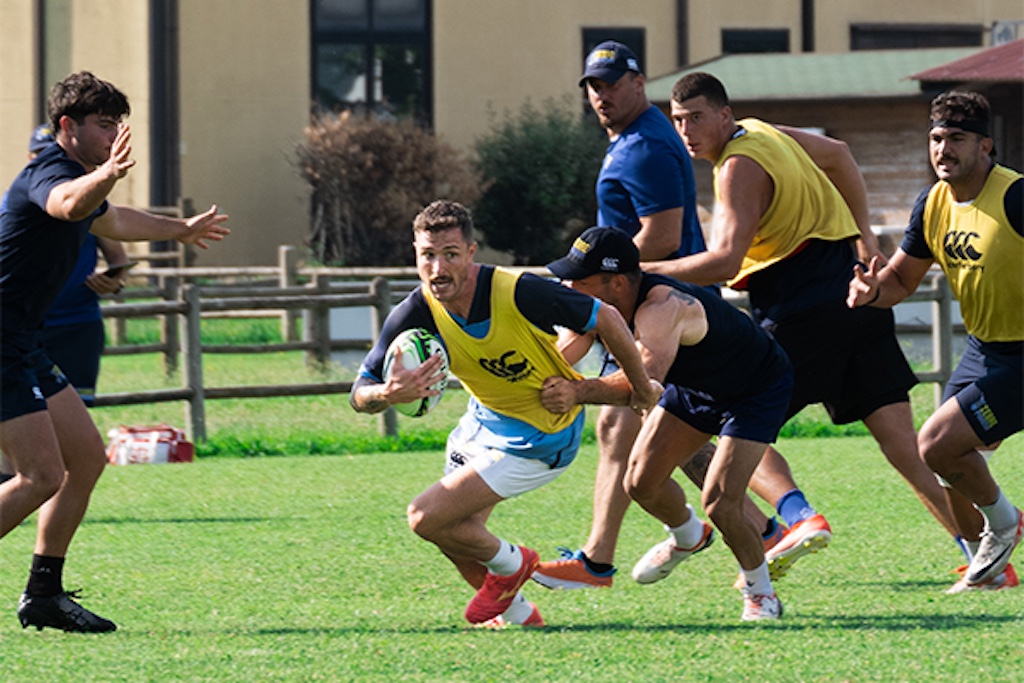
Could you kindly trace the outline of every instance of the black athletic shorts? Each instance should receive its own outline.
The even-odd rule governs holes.
[[[0,417],[1,422],[20,416],[47,409],[46,399],[68,386],[68,382],[57,366],[46,356],[38,332],[12,332],[4,330],[0,343]]]
[[[966,349],[944,390],[943,401],[955,396],[963,413],[982,442],[988,446],[1024,429],[1024,342],[983,342],[972,336],[968,336]]]
[[[892,310],[867,307],[849,309],[844,302],[835,302],[786,319],[782,322],[763,321],[762,326],[773,335],[787,353],[794,368],[794,389],[787,416],[787,420],[809,404],[822,403],[835,424],[845,424],[863,419],[880,407],[909,400],[908,391],[918,382],[899,346],[896,334]]]

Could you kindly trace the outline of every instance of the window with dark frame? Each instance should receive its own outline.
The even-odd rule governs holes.
[[[769,53],[786,53],[790,51],[790,29],[722,29],[722,54]]]
[[[432,124],[432,104],[430,22],[431,0],[312,0],[312,99],[322,108],[333,111],[368,111],[384,117],[411,118],[427,125]]]
[[[982,46],[983,42],[984,28],[979,25],[914,24],[851,24],[850,29],[850,50],[902,49]]]

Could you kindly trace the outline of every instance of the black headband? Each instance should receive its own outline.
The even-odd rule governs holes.
[[[936,128],[957,128],[966,132],[972,132],[980,135],[983,137],[991,137],[989,130],[989,123],[987,119],[966,119],[960,120],[940,119],[931,121],[929,130]]]

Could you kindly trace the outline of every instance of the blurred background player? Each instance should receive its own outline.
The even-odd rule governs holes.
[[[987,465],[987,456],[1007,437],[1024,429],[1024,208],[1024,175],[995,163],[989,102],[976,92],[948,92],[933,99],[930,112],[929,157],[938,181],[918,197],[902,244],[887,265],[873,258],[866,273],[857,268],[849,285],[848,305],[890,308],[914,292],[934,262],[941,267],[960,306],[968,335],[966,349],[944,390],[943,403],[922,426],[917,440],[923,458],[943,479],[962,534],[969,563],[962,578],[947,592],[956,593],[974,589],[998,589],[1016,586],[1020,582],[1009,560],[1024,531],[1024,517],[999,488]]]
[[[917,381],[897,342],[892,311],[846,307],[850,271],[860,256],[865,262],[880,255],[877,240],[870,230],[865,183],[846,143],[787,127],[779,127],[751,118],[735,121],[724,86],[713,75],[697,71],[681,78],[672,89],[671,114],[677,130],[692,157],[709,160],[714,166],[715,236],[707,253],[651,264],[648,269],[699,284],[727,281],[732,288],[748,290],[752,316],[777,339],[793,363],[795,383],[787,420],[811,403],[822,403],[836,425],[862,420],[889,461],[906,480],[932,515],[955,537],[958,531],[940,486],[918,454],[908,392]],[[778,484],[790,478],[788,465],[771,446],[752,480],[752,489],[779,511],[791,527],[781,542],[767,552],[773,577],[784,574],[794,561],[830,537],[831,529],[798,492]]]
[[[208,240],[221,240],[229,231],[220,225],[228,218],[214,208],[188,219],[163,218],[134,208],[109,204],[107,196],[135,163],[131,158],[130,128],[121,121],[129,112],[128,98],[113,85],[88,72],[77,72],[52,86],[46,108],[57,142],[46,146],[17,176],[8,190],[6,207],[0,217],[0,361],[0,450],[11,460],[15,477],[0,484],[0,537],[5,536],[32,512],[39,510],[35,548],[28,583],[17,604],[21,626],[80,632],[110,632],[117,625],[81,606],[63,586],[63,572],[67,551],[85,513],[91,493],[106,464],[104,443],[83,402],[42,347],[43,320],[76,263],[81,243],[88,232],[123,241],[172,239],[206,248]]]
[[[423,209],[413,222],[414,245],[420,284],[386,319],[379,339],[365,359],[351,393],[350,403],[357,412],[378,413],[390,406],[437,394],[431,387],[439,381],[440,357],[433,357],[414,370],[406,371],[396,362],[389,377],[382,374],[387,347],[402,330],[423,328],[439,337],[448,349],[451,371],[471,393],[467,410],[448,438],[445,476],[414,499],[407,509],[410,528],[449,558],[476,593],[465,609],[465,617],[470,624],[544,626],[539,610],[519,592],[539,562],[535,550],[500,539],[487,529],[486,522],[497,503],[535,489],[557,478],[576,457],[584,421],[582,408],[556,415],[540,403],[541,387],[553,377],[580,379],[558,350],[556,326],[584,333],[596,329],[624,370],[631,386],[618,396],[637,411],[652,407],[661,393],[661,384],[650,380],[625,322],[615,308],[541,277],[473,263],[476,250],[471,213],[459,203],[439,199]]]
[[[622,231],[597,226],[582,233],[568,255],[548,265],[548,269],[576,289],[615,306],[630,323],[648,372],[667,387],[657,406],[648,414],[631,451],[625,481],[626,491],[650,514],[663,523],[670,537],[652,547],[633,569],[633,578],[643,584],[663,579],[676,565],[711,545],[714,535],[711,526],[698,519],[683,490],[672,478],[673,472],[719,435],[702,491],[702,505],[738,560],[744,578],[740,586],[744,599],[743,620],[775,619],[782,615],[782,606],[772,586],[760,532],[745,512],[747,484],[768,443],[776,440],[792,390],[792,368],[780,346],[748,317],[713,292],[663,276],[642,273],[636,247]],[[542,400],[552,410],[566,410],[578,403],[576,392],[587,388],[585,382],[554,381],[542,391]],[[589,344],[569,344],[567,356],[572,362]]]

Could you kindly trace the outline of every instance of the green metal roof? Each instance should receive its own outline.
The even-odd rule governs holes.
[[[653,103],[668,103],[672,87],[680,77],[691,72],[702,71],[711,73],[724,83],[732,101],[772,100],[815,100],[845,98],[909,97],[921,94],[920,82],[907,78],[912,74],[968,56],[984,49],[980,47],[956,48],[860,51],[838,54],[800,53],[769,53],[726,55],[676,72],[647,80],[647,96]]]

